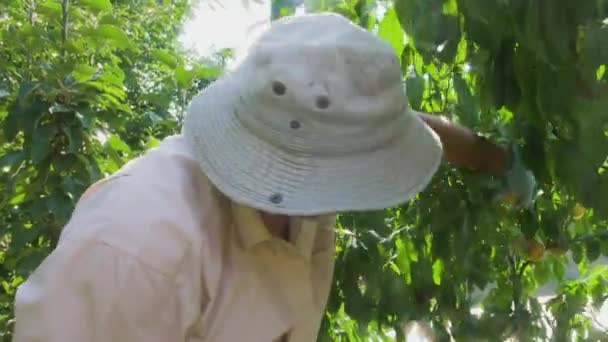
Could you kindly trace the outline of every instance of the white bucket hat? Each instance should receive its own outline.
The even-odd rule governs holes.
[[[192,101],[185,119],[183,134],[190,143],[203,171],[218,190],[235,202],[272,213],[292,215],[317,215],[346,211],[375,210],[394,206],[409,200],[427,185],[441,161],[442,149],[438,136],[408,109],[399,61],[388,43],[335,14],[312,14],[278,20],[250,47],[246,56],[233,72],[214,82]]]

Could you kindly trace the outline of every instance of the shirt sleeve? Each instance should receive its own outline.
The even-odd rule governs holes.
[[[15,302],[16,321],[13,342],[51,342],[123,342],[185,341],[185,334],[180,317],[180,307],[175,283],[172,279],[121,250],[101,242],[92,243],[64,241],[17,290]]]

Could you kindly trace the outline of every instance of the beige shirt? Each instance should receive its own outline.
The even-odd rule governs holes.
[[[90,189],[79,202],[71,219],[63,231],[58,246],[19,288],[16,295],[14,342],[46,341],[51,342],[116,342],[233,341],[272,342],[286,335],[289,342],[315,341],[330,289],[334,263],[334,214],[313,219],[293,218],[290,224],[290,242],[270,236],[256,210],[232,203],[213,188],[198,167],[181,136],[175,136],[165,140],[160,147],[129,163],[120,172]]]

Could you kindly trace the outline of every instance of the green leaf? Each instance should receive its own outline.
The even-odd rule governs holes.
[[[407,95],[411,108],[415,110],[420,110],[421,108],[423,97],[425,85],[425,81],[423,78],[416,75],[417,76],[406,78],[406,89]]]
[[[587,207],[595,207],[601,202],[600,179],[597,173],[597,167],[591,163],[579,146],[571,142],[560,142],[555,145],[554,155],[555,157],[555,168],[554,172],[559,178],[563,185],[568,187],[579,199],[582,204]]]
[[[500,44],[501,36],[505,28],[505,22],[497,17],[501,12],[499,9],[499,1],[473,0],[462,0],[459,4],[459,8],[465,17],[466,32],[472,39],[484,49],[492,52],[496,50]]]
[[[434,262],[432,267],[433,271],[433,281],[435,285],[441,285],[441,277],[443,270],[443,263],[440,258]]]
[[[585,29],[582,53],[593,72],[601,65],[606,64],[608,60],[608,27],[604,25],[603,26],[595,25]]]
[[[131,152],[130,148],[119,136],[115,135],[110,135],[107,140],[107,143],[113,150],[123,152]]]
[[[551,262],[553,273],[554,274],[556,279],[560,282],[564,280],[565,278],[565,268],[564,264],[557,260],[553,259]]]
[[[67,135],[68,139],[68,152],[76,154],[78,153],[81,147],[83,142],[82,133],[80,127],[75,126],[71,126],[66,129],[64,129],[64,133]]]
[[[111,11],[112,9],[112,5],[110,1],[111,0],[79,0],[80,3],[86,7],[92,9],[96,11]]]
[[[542,262],[535,265],[533,271],[534,277],[537,283],[537,285],[543,285],[550,280],[551,280],[552,276],[552,268],[550,263],[546,262]]]
[[[463,12],[466,13],[469,18],[488,24],[492,24],[491,20],[494,15],[499,11],[499,2],[495,1],[475,0],[463,0],[462,3],[464,5]]]
[[[31,149],[31,158],[33,163],[36,164],[40,163],[42,160],[46,159],[50,151],[51,141],[52,136],[55,132],[53,128],[47,125],[43,125],[37,127],[34,132]]]
[[[576,39],[577,27],[570,19],[571,14],[565,6],[563,2],[555,1],[544,1],[539,2],[540,8],[540,13],[541,17],[538,18],[547,48],[547,52],[550,56],[552,61],[557,62],[570,62],[573,57],[573,52],[569,46],[570,42]]]
[[[93,76],[96,70],[95,68],[85,64],[79,64],[74,67],[72,74],[72,75],[77,82],[82,82],[90,80]]]
[[[17,205],[21,203],[25,200],[26,194],[27,193],[21,192],[19,193],[18,193],[10,199],[9,204],[13,205]]]
[[[379,25],[378,30],[378,36],[386,41],[391,45],[395,52],[398,57],[400,57],[404,47],[404,34],[399,23],[395,10],[392,6],[386,12],[382,20]]]
[[[18,265],[16,269],[17,273],[25,277],[29,277],[34,270],[39,266],[48,255],[48,251],[43,249],[39,249],[31,252],[32,253],[27,253],[25,257],[19,259]]]
[[[145,146],[144,149],[147,150],[158,147],[160,145],[160,141],[157,139],[153,137],[149,137],[151,138],[147,141]]]
[[[60,172],[63,171],[70,172],[77,164],[78,160],[75,154],[71,153],[69,154],[64,154],[60,155],[55,158],[54,159],[53,165],[56,170]]]
[[[467,41],[464,36],[462,36],[460,42],[458,43],[457,52],[455,59],[455,64],[460,64],[465,62],[467,58],[467,49],[468,45]]]
[[[601,65],[597,68],[596,73],[596,79],[599,81],[604,77],[606,69],[606,65]]]
[[[112,44],[115,48],[124,49],[130,47],[131,43],[130,39],[123,30],[116,26],[112,25],[105,24],[101,25],[94,31],[97,36]]]
[[[39,101],[31,101],[31,95],[40,85],[40,84],[29,82],[25,82],[20,84],[16,100],[9,105],[8,110],[8,115],[3,123],[4,127],[3,126],[4,133],[9,140],[13,140],[19,132],[20,130],[24,130],[26,135],[31,134],[31,129],[41,114],[44,106],[43,107]]]
[[[457,0],[446,0],[443,4],[443,14],[457,16],[458,14],[458,9]]]
[[[191,87],[195,75],[195,71],[192,69],[186,69],[186,67],[182,65],[179,65],[175,70],[175,76],[179,86],[182,88],[187,89]]]
[[[25,151],[21,150],[19,151],[15,151],[9,152],[5,154],[0,157],[0,170],[5,167],[10,167],[15,166],[21,164],[24,160],[26,156],[26,155]]]
[[[582,246],[579,244],[577,244],[573,246],[572,251],[572,258],[574,262],[578,265],[579,264],[583,261],[584,254],[584,250]]]
[[[549,62],[545,46],[546,42],[542,34],[542,30],[540,26],[540,19],[541,8],[540,10],[541,2],[539,1],[529,1],[525,19],[524,43],[526,44],[526,47],[534,51],[537,58],[545,63]]]
[[[40,232],[39,227],[31,227],[33,228],[25,229],[21,228],[15,229],[12,235],[10,244],[10,248],[15,251],[23,249],[27,244],[31,242],[39,236]]]
[[[598,240],[593,239],[587,243],[586,250],[586,256],[590,263],[595,261],[599,258],[600,254],[600,244]]]
[[[207,66],[209,67],[204,67],[200,68],[198,75],[200,78],[207,79],[214,79],[220,76],[222,70],[220,67],[214,66]]]
[[[68,220],[70,216],[73,209],[74,205],[72,201],[69,196],[61,191],[55,191],[49,199],[48,203],[48,207],[55,217],[60,225],[63,226]]]
[[[520,228],[522,232],[528,239],[533,239],[535,235],[539,228],[539,224],[536,221],[534,216],[532,212],[526,210],[521,212],[518,218],[519,220]]]
[[[402,239],[396,239],[395,244],[397,251],[397,256],[396,263],[401,274],[406,284],[410,284],[412,282],[410,262],[410,254],[407,246]]]
[[[475,105],[475,99],[472,94],[466,82],[459,73],[456,73],[453,80],[454,84],[454,88],[458,96],[458,111],[459,117],[462,123],[467,127],[471,128],[476,127],[479,122],[479,113]]]
[[[569,68],[561,68],[558,72],[541,63],[537,68],[537,91],[538,97],[537,102],[542,115],[546,118],[553,116],[567,116],[573,111],[574,99],[576,92],[576,70]]]
[[[58,15],[61,15],[62,9],[61,3],[56,1],[48,0],[46,1],[41,1],[39,2],[37,10],[52,18],[53,17],[58,17]]]
[[[90,110],[91,109],[84,108],[76,112],[76,116],[81,123],[82,127],[87,130],[93,128],[95,124],[96,120],[95,113]]]
[[[600,99],[589,101],[572,101],[576,111],[576,130],[573,138],[577,140],[576,143],[579,149],[592,167],[598,169],[604,162],[608,154],[608,135],[605,134],[608,127],[608,117],[606,114],[605,109],[608,104],[608,97],[605,96]]]
[[[3,129],[4,134],[8,140],[12,140],[16,137],[19,132],[19,123],[20,117],[22,113],[17,105],[14,105],[10,107],[7,117],[2,121]]]
[[[295,10],[295,4],[290,0],[271,0],[271,17],[273,20],[276,19],[293,14]],[[306,5],[308,10],[315,9],[319,8],[315,6],[320,6],[321,4],[315,1],[313,2],[307,0]]]
[[[33,91],[37,89],[40,85],[40,84],[29,82],[23,82],[25,83],[21,83],[18,92],[18,99],[21,104],[31,95]]]
[[[124,71],[120,68],[113,65],[106,65],[103,70],[105,71],[100,75],[98,79],[100,81],[106,82],[109,84],[121,89],[117,89],[122,91],[123,83],[126,76]],[[112,90],[114,89],[106,86],[108,85],[104,85],[99,89],[106,91]]]
[[[461,39],[461,33],[458,22],[458,17],[442,15],[439,22],[440,28],[440,32],[436,40],[439,51],[437,55],[442,62],[447,63],[451,63],[456,57],[458,50],[458,46]]]
[[[179,58],[174,54],[168,51],[159,49],[153,49],[152,53],[156,59],[173,69],[177,67],[179,62]]]

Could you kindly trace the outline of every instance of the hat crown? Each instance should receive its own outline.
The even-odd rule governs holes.
[[[233,77],[239,77],[242,88],[239,103],[235,104],[235,113],[243,124],[255,135],[275,145],[298,152],[316,154],[356,153],[379,147],[388,142],[403,128],[398,122],[409,119],[403,114],[408,106],[401,78],[401,69],[397,57],[389,44],[339,15],[331,14],[316,14],[279,20],[254,43],[239,67],[234,72]]]
[[[234,200],[262,210],[293,215],[310,215],[347,210],[377,209],[405,201],[425,186],[441,161],[441,144],[436,134],[408,110],[399,62],[389,44],[338,16],[321,14],[279,20],[253,44],[247,54],[230,74],[208,86],[190,105],[183,129],[204,172],[218,189]]]

